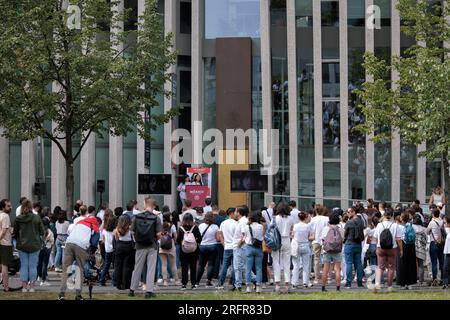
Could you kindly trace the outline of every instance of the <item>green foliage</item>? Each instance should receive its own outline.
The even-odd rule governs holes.
[[[70,30],[67,26],[68,13],[62,8],[63,0],[0,0],[0,87],[0,124],[5,129],[4,135],[12,139],[27,140],[40,136],[47,137],[57,144],[67,162],[72,163],[80,153],[73,154],[61,147],[61,140],[70,145],[75,137],[81,136],[80,151],[91,132],[101,136],[106,134],[125,135],[137,127],[141,137],[151,140],[151,131],[177,114],[175,109],[161,115],[148,117],[146,122],[142,116],[151,108],[158,105],[157,96],[170,96],[171,92],[164,91],[164,84],[173,78],[167,71],[176,61],[176,54],[171,52],[172,34],[164,35],[164,27],[157,12],[157,0],[147,0],[145,12],[139,21],[136,44],[131,47],[120,46],[131,32],[118,32],[115,26],[127,16],[127,12],[121,13],[112,10],[119,1],[93,0],[72,0],[71,4],[81,7],[81,30]],[[43,124],[48,121],[56,124],[52,131],[45,128]],[[108,26],[117,32],[110,34]]]
[[[390,137],[385,134],[377,134],[376,129],[384,125],[390,125],[397,130],[406,142],[414,144],[427,143],[427,150],[420,155],[432,160],[441,156],[448,157],[450,145],[450,50],[441,44],[445,42],[450,43],[450,26],[446,18],[449,14],[449,9],[438,5],[431,6],[423,0],[399,0],[398,10],[405,25],[401,27],[403,33],[414,38],[418,44],[408,49],[403,57],[393,57],[391,65],[366,52],[364,66],[368,75],[372,77],[373,81],[364,83],[363,89],[356,92],[362,101],[361,108],[367,122],[357,128],[362,132],[369,133],[375,132],[374,141],[380,141]],[[392,83],[390,79],[385,78],[391,72],[398,72],[399,80]]]

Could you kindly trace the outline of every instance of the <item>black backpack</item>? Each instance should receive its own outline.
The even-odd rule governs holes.
[[[160,245],[161,249],[166,250],[171,250],[173,246],[173,244],[171,232],[171,225],[169,225],[168,230],[164,230],[166,231],[166,234],[162,237],[160,241]]]
[[[140,213],[136,215],[134,223],[135,223],[134,238],[136,243],[142,245],[148,246],[156,243],[156,225],[158,217],[152,213],[146,212]]]
[[[390,231],[390,226],[391,227],[393,223],[389,226],[389,228],[385,228],[384,225],[385,224],[382,224],[383,228],[384,228],[380,235],[380,245],[382,249],[393,249],[394,244],[392,235]]]

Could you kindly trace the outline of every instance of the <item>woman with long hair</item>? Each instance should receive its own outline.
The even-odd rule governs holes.
[[[130,289],[131,279],[135,261],[135,251],[132,236],[130,229],[131,223],[131,219],[126,215],[122,215],[118,221],[117,227],[114,229],[113,234],[115,245],[115,251],[114,274],[113,279],[114,279],[116,288],[120,290],[126,290]]]
[[[192,183],[190,184],[194,185],[198,185],[202,186],[203,184],[202,178],[200,174],[196,173],[194,174],[193,175],[191,179]]]
[[[32,209],[32,202],[27,199],[22,203],[21,214],[14,220],[13,238],[16,239],[16,247],[19,252],[21,266],[20,267],[20,278],[22,282],[22,292],[34,292],[35,283],[37,279],[37,269],[39,254],[41,247],[41,238],[46,233],[41,218],[37,215],[33,214]]]
[[[57,221],[55,225],[56,229],[56,245],[55,268],[55,272],[63,272],[62,267],[62,262],[64,254],[64,249],[65,245],[68,235],[68,231],[70,223],[67,219],[67,215],[66,211],[62,210],[58,210],[57,217]],[[56,208],[55,211],[56,213]]]
[[[176,226],[172,222],[172,216],[170,211],[163,214],[163,228],[162,237],[160,240],[160,245],[159,254],[161,261],[161,265],[163,281],[163,286],[168,286],[168,273],[167,268],[169,263],[172,273],[173,277],[176,283],[176,285],[180,285],[178,278],[178,274],[176,264],[176,250],[174,238],[175,240],[177,236]]]
[[[252,277],[251,277],[254,264],[256,267],[256,293],[261,293],[262,275],[262,262],[263,256],[262,243],[264,236],[264,228],[260,221],[261,214],[257,211],[249,212],[248,223],[242,231],[242,236],[246,244],[245,249],[247,259],[246,266],[246,280],[247,286],[246,293],[252,293]]]
[[[185,290],[188,282],[188,275],[190,271],[190,278],[192,289],[196,289],[196,276],[197,262],[199,254],[199,246],[202,237],[198,227],[194,223],[194,219],[191,213],[185,213],[183,216],[179,230],[178,229],[177,242],[180,247],[180,259],[182,275],[182,290]],[[196,248],[191,252],[185,252],[185,245],[183,245],[183,241],[188,240],[191,233],[192,234],[196,242]]]
[[[117,225],[117,219],[114,215],[107,220],[107,224],[101,233],[101,238],[100,240],[103,244],[105,248],[105,258],[100,277],[99,281],[102,286],[106,286],[106,277],[109,277],[109,269],[111,264],[113,260],[114,253],[113,238],[113,232]],[[115,281],[114,276],[113,278],[113,284]],[[106,223],[106,218],[105,221]]]

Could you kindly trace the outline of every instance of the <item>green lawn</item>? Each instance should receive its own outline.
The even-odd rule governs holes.
[[[251,294],[225,292],[217,293],[200,293],[194,294],[190,293],[170,294],[158,294],[155,300],[450,300],[450,292],[407,292],[379,293],[375,294],[370,292],[344,292],[338,293],[334,292],[324,293],[307,293],[277,294],[273,293]],[[53,293],[10,293],[8,294],[0,293],[0,300],[57,300],[57,294]],[[125,294],[93,294],[93,300],[137,300],[144,299],[144,294],[136,294],[136,298],[130,298]],[[65,299],[70,300],[74,299],[74,293],[68,293]],[[88,294],[84,291],[84,297],[87,298]]]

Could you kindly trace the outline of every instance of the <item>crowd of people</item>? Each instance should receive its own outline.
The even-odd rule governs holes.
[[[219,290],[226,289],[259,293],[270,286],[277,292],[283,293],[298,288],[321,287],[323,292],[329,291],[332,282],[339,292],[342,287],[365,286],[378,292],[384,283],[390,293],[395,283],[405,289],[426,285],[448,287],[450,263],[450,218],[445,216],[441,201],[443,196],[436,194],[430,203],[429,214],[424,214],[418,200],[405,209],[401,204],[393,207],[385,203],[376,203],[369,199],[366,206],[359,202],[346,210],[338,208],[330,209],[322,205],[313,205],[309,211],[299,211],[295,201],[275,203],[256,211],[250,211],[246,204],[220,211],[208,197],[204,207],[192,208],[190,200],[184,199],[182,212],[171,211],[167,206],[159,208],[155,200],[147,198],[141,211],[136,200],[129,201],[125,211],[121,208],[109,209],[107,202],[97,210],[79,200],[70,214],[57,206],[53,211],[25,198],[21,199],[13,225],[9,222],[13,204],[7,199],[0,201],[0,261],[4,291],[12,291],[8,284],[8,268],[15,250],[19,251],[21,288],[22,292],[35,292],[35,285],[48,286],[48,269],[62,274],[59,299],[65,299],[67,278],[73,265],[85,270],[88,263],[99,267],[98,282],[100,286],[113,286],[120,290],[127,290],[130,297],[138,290],[143,290],[147,298],[153,297],[158,286],[178,286],[180,290],[195,289],[202,285]],[[80,286],[76,291],[76,299],[82,299]],[[425,269],[432,274],[428,284]],[[206,272],[206,283],[202,282]]]

